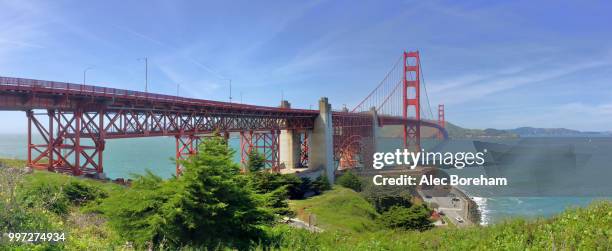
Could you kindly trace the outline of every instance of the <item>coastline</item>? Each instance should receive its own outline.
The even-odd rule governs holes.
[[[467,203],[466,202],[467,207],[466,212],[466,219],[468,219],[472,224],[477,225],[485,225],[487,224],[483,224],[481,207],[477,201],[472,197],[471,197],[464,191],[458,187],[456,186],[452,186],[451,191],[457,194],[463,198]],[[482,198],[485,202],[486,200],[487,199]]]

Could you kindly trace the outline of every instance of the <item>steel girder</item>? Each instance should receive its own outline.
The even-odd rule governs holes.
[[[240,141],[241,163],[244,169],[247,167],[249,160],[249,155],[253,150],[265,158],[264,165],[265,168],[270,169],[274,172],[278,172],[280,167],[280,145],[279,140],[280,130],[273,130],[266,132],[256,131],[240,132]]]
[[[77,176],[82,175],[93,175],[103,172],[103,152],[105,145],[104,135],[97,125],[103,123],[103,118],[98,116],[83,112],[79,110],[71,112],[49,110],[45,113],[35,113],[32,111],[27,111],[28,123],[28,166],[35,168],[53,171],[70,173]],[[37,133],[43,142],[38,144],[33,142],[33,136]],[[83,132],[92,135],[88,138],[82,137]]]
[[[334,112],[332,115],[332,122],[334,130],[333,135],[334,158],[337,165],[337,169],[349,169],[356,168],[360,166],[366,167],[371,166],[374,147],[373,128],[373,120],[372,115],[365,113]]]

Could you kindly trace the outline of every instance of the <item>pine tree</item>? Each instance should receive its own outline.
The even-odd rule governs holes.
[[[164,216],[169,224],[167,235],[171,236],[176,235],[174,239],[167,240],[173,243],[183,243],[190,240],[193,244],[214,247],[220,243],[232,243],[239,246],[247,245],[251,241],[256,241],[263,236],[261,225],[272,222],[273,216],[269,210],[263,207],[264,200],[262,196],[254,193],[247,184],[247,180],[239,171],[239,166],[232,161],[234,152],[219,136],[203,141],[199,147],[199,153],[183,163],[186,170],[176,181],[179,190],[164,207]]]
[[[273,212],[265,205],[269,203],[263,195],[256,194],[248,185],[248,177],[240,174],[239,165],[233,162],[234,151],[218,136],[203,141],[199,147],[199,153],[180,163],[186,168],[181,176],[165,180],[151,174],[137,178],[133,187],[118,196],[108,198],[104,203],[105,212],[109,217],[112,226],[121,234],[129,238],[140,247],[146,247],[150,242],[156,247],[162,245],[173,248],[189,245],[195,247],[213,249],[220,247],[244,249],[253,242],[261,241],[264,235],[262,227],[273,222]]]
[[[248,153],[248,158],[247,167],[249,172],[257,172],[264,169],[265,167],[265,162],[266,160],[264,156],[258,153],[259,152],[255,149],[254,149]]]

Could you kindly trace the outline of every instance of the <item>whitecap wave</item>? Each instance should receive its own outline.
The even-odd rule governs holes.
[[[482,197],[471,197],[473,201],[477,204],[479,212],[480,212],[480,225],[487,226],[490,222],[490,211],[487,206],[487,200],[489,199]]]

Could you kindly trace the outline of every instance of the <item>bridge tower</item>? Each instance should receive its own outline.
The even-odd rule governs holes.
[[[404,148],[415,151],[420,151],[420,81],[420,60],[418,51],[414,51],[412,52],[404,52],[403,59],[403,93],[403,101],[402,110],[404,119],[408,119],[409,117],[413,117],[419,122],[415,123],[404,124],[403,133],[404,139]]]
[[[438,107],[438,123],[440,126],[440,127],[444,129],[445,127],[445,121],[444,108],[444,104],[439,104]],[[438,137],[439,139],[443,139],[444,136],[441,131],[438,131]]]

